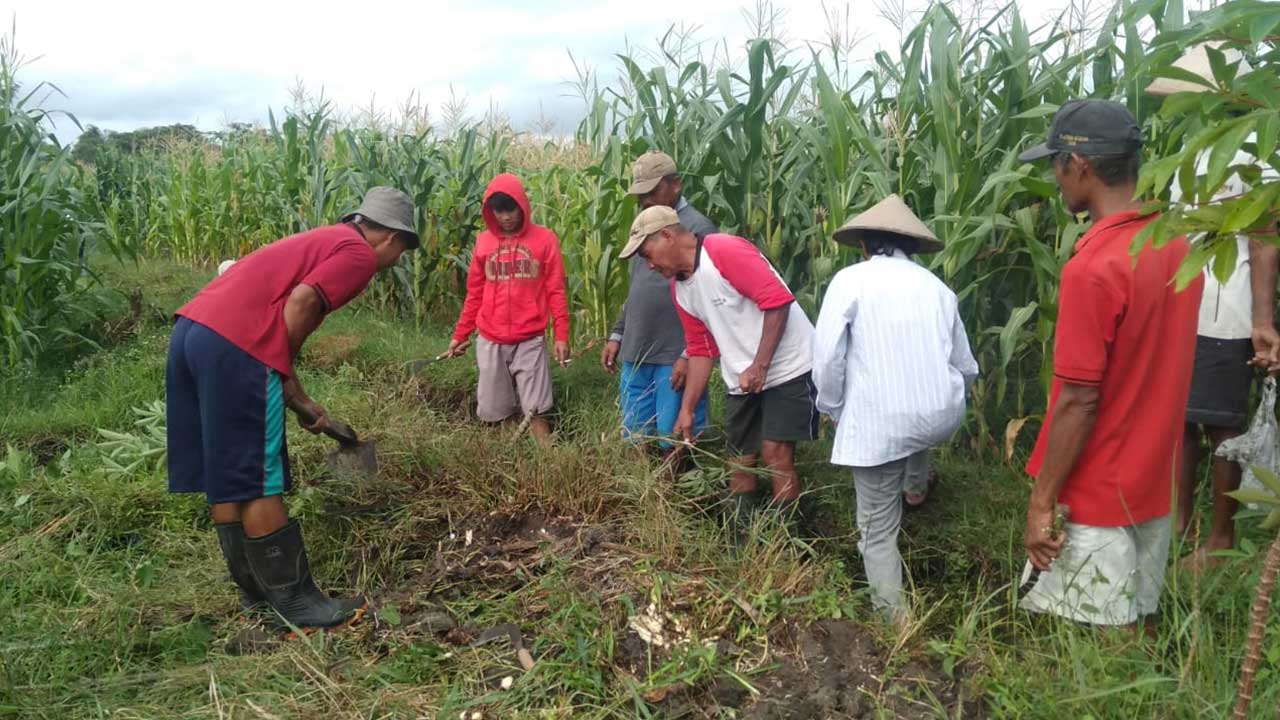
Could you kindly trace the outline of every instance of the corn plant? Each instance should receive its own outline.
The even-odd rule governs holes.
[[[92,291],[93,280],[86,258],[97,250],[95,243],[100,224],[92,218],[91,199],[82,192],[81,170],[72,162],[69,149],[59,146],[49,125],[53,113],[39,104],[57,89],[42,82],[26,89],[16,79],[23,62],[10,35],[0,39],[0,364],[12,367],[72,342],[86,341],[81,329],[97,315],[102,299]],[[107,244],[103,252],[116,252],[116,248]]]

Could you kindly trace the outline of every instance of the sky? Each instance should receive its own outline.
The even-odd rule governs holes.
[[[495,106],[519,129],[534,129],[545,119],[553,133],[571,134],[584,107],[569,85],[580,67],[591,67],[605,84],[618,75],[617,53],[627,48],[652,49],[671,26],[692,30],[706,53],[714,46],[736,58],[756,30],[748,17],[757,8],[755,0],[506,0],[428,0],[424,2],[294,2],[290,0],[220,0],[216,3],[120,1],[9,0],[11,17],[0,17],[27,62],[18,79],[28,85],[47,80],[62,91],[44,104],[74,114],[81,124],[119,131],[180,122],[215,131],[232,122],[265,123],[269,107],[278,114],[291,103],[291,91],[300,84],[313,96],[321,94],[346,114],[370,107],[391,113],[412,95],[425,104],[434,122],[452,97],[463,99],[473,118]],[[925,7],[924,0],[805,0],[774,3],[785,39],[794,47],[827,39],[833,15],[861,39],[852,54],[868,58],[876,48],[897,46],[900,30],[876,10],[883,2],[904,4],[909,12]],[[1023,15],[1032,26],[1055,16],[1069,0],[1019,0]],[[55,128],[61,141],[70,142],[80,133],[73,123],[61,119]],[[968,11],[984,0],[964,0],[956,5]]]

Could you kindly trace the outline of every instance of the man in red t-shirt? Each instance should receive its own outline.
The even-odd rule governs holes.
[[[292,366],[304,341],[328,315],[361,293],[376,272],[393,266],[405,250],[419,247],[410,197],[389,187],[375,187],[367,193],[359,210],[342,218],[341,224],[318,228],[276,241],[234,263],[177,312],[166,366],[166,389],[169,491],[206,493],[222,552],[245,609],[268,606],[294,628],[325,627],[357,621],[366,606],[363,597],[332,599],[319,590],[311,575],[299,526],[289,518],[281,496],[292,486],[284,427],[286,406],[309,418],[305,428],[314,433],[326,429],[327,412],[304,392]]]
[[[1065,205],[1073,213],[1088,212],[1093,224],[1075,245],[1075,253],[1062,270],[1054,356],[1054,379],[1045,423],[1026,469],[1035,479],[1023,538],[1031,565],[1043,572],[1022,601],[1022,607],[1097,625],[1129,625],[1155,611],[1163,588],[1170,538],[1171,487],[1175,479],[1192,368],[1202,279],[1179,292],[1172,281],[1190,246],[1180,237],[1157,249],[1148,243],[1135,258],[1129,253],[1133,238],[1156,216],[1142,214],[1134,197],[1143,133],[1123,104],[1085,99],[1064,104],[1053,120],[1047,142],[1020,155],[1023,162],[1050,156]],[[1066,505],[1065,534],[1054,531],[1056,504]]]

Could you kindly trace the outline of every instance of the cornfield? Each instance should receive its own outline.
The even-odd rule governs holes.
[[[396,185],[414,197],[423,246],[377,285],[366,301],[415,316],[423,323],[448,323],[460,304],[484,186],[492,175],[509,169],[523,177],[535,206],[535,218],[559,233],[567,265],[577,345],[605,334],[626,295],[626,267],[615,258],[636,208],[625,194],[630,161],[648,148],[660,148],[677,159],[688,199],[726,230],[754,240],[776,265],[811,315],[831,275],[855,258],[829,239],[836,226],[890,192],[898,192],[948,245],[927,262],[957,293],[983,376],[974,389],[969,436],[978,450],[994,449],[992,430],[1042,409],[1051,349],[1058,272],[1086,224],[1065,212],[1045,168],[1017,163],[1017,151],[1044,134],[1048,118],[1063,101],[1080,96],[1114,97],[1127,103],[1147,129],[1149,161],[1181,153],[1188,131],[1158,114],[1160,103],[1141,91],[1193,39],[1234,36],[1257,67],[1275,68],[1275,5],[1237,0],[1185,23],[1181,0],[1117,3],[1098,28],[1069,13],[1047,28],[1030,29],[1014,3],[983,19],[964,18],[945,5],[933,5],[904,33],[897,53],[877,52],[869,64],[853,64],[845,43],[802,50],[765,37],[751,42],[740,67],[690,56],[687,44],[670,34],[651,57],[619,55],[623,77],[611,87],[586,72],[577,83],[587,111],[572,140],[544,142],[490,121],[441,133],[422,123],[343,123],[326,103],[297,108],[262,129],[239,128],[198,141],[176,141],[133,153],[103,150],[85,176],[45,139],[24,141],[46,156],[40,175],[67,196],[51,230],[34,233],[12,210],[3,210],[6,272],[29,273],[8,239],[37,237],[63,246],[36,256],[62,257],[88,233],[121,256],[166,256],[205,264],[238,256],[281,236],[333,221],[374,184]],[[7,280],[4,330],[10,364],[32,355],[27,305],[9,303]],[[38,125],[9,92],[2,112]]]

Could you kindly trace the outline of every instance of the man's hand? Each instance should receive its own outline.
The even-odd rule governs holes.
[[[686,442],[695,442],[694,430],[695,418],[693,412],[682,407],[678,415],[673,428],[673,432],[677,438],[684,440]]]
[[[673,364],[670,382],[672,389],[678,391],[683,391],[686,381],[688,369],[688,359],[681,357]]]
[[[744,393],[751,394],[755,394],[763,391],[767,376],[767,368],[762,367],[754,363],[739,375],[739,387]]]
[[[1051,563],[1058,557],[1065,539],[1065,534],[1054,534],[1054,514],[1052,509],[1045,510],[1032,507],[1028,510],[1026,527],[1024,533],[1024,544],[1028,556],[1034,567],[1042,571],[1049,570]]]
[[[460,341],[455,339],[451,341],[443,357],[454,358],[463,355],[466,351],[470,344],[470,337]]]
[[[306,423],[300,414],[299,421],[301,426],[308,431],[314,434],[319,434],[329,427],[329,419],[326,409],[317,403],[308,398],[297,403],[300,410],[315,419],[310,424]]]
[[[620,349],[620,342],[615,340],[609,340],[605,345],[601,354],[601,366],[607,373],[612,374],[616,373],[617,369],[616,359]]]
[[[1280,334],[1273,325],[1261,325],[1254,327],[1252,334],[1252,341],[1255,352],[1254,357],[1248,362],[1254,367],[1272,374],[1280,372]]]
[[[568,342],[560,341],[556,341],[554,345],[554,356],[562,368],[567,367],[571,359],[569,346]]]

